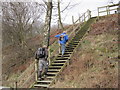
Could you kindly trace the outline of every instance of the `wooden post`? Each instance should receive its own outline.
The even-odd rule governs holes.
[[[110,14],[110,8],[108,4],[108,14]]]
[[[61,53],[61,45],[59,43],[59,53]]]
[[[81,19],[79,15],[79,23],[81,23]]]
[[[50,58],[51,54],[50,51],[50,47],[49,45],[48,52],[48,57],[49,65],[51,65],[51,61]]]
[[[98,20],[99,18],[99,6],[98,8]]]
[[[35,73],[36,71],[35,75],[35,79],[37,82],[38,76],[38,61],[39,60],[35,59]]]
[[[74,16],[72,16],[72,22],[74,25]]]
[[[92,18],[91,17],[91,12],[88,8],[88,19]]]
[[[14,83],[14,86],[15,90],[17,90],[17,79]]]
[[[107,16],[109,14],[108,11],[108,6],[106,6],[106,8]]]
[[[81,21],[80,14],[78,14],[79,20],[78,18],[80,24]]]
[[[74,29],[75,24],[74,20],[74,16],[72,16],[73,28]]]
[[[85,12],[84,15],[84,23],[86,19],[85,18]]]

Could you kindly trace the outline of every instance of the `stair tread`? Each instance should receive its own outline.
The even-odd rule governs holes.
[[[54,64],[66,64],[64,63],[51,63]]]
[[[60,71],[60,69],[48,69],[48,71]]]
[[[62,67],[60,66],[48,66],[51,67]]]
[[[46,78],[48,79],[49,78],[54,78],[54,76],[47,76]]]
[[[42,84],[35,84],[34,87],[49,87],[50,84],[44,84],[46,85]]]
[[[64,60],[60,59],[56,59],[55,61],[67,61],[69,59],[62,59]]]
[[[42,81],[37,81],[38,83],[43,82],[53,82],[49,80],[40,80]]]
[[[59,58],[55,60],[68,60],[70,58],[65,59],[61,58]]]
[[[65,62],[69,59],[65,60],[56,60],[53,62]]]
[[[49,72],[46,74],[57,74],[59,72]]]

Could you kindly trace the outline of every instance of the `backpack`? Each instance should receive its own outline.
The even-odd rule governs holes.
[[[45,57],[45,48],[39,48],[36,53],[36,59],[43,58]]]
[[[59,39],[61,42],[63,40],[64,36],[60,36]]]
[[[68,42],[68,35],[67,35],[64,37],[66,42]]]

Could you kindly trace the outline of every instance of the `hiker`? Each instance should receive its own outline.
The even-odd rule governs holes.
[[[64,31],[64,32],[55,36],[56,37],[58,38],[58,42],[60,45],[60,50],[62,53],[62,57],[64,54],[66,46],[65,45],[68,40],[68,34],[67,36],[66,31]]]
[[[41,80],[41,77],[42,77],[42,73],[44,71],[44,75],[46,76],[47,75],[47,71],[48,71],[48,61],[47,61],[47,58],[48,58],[48,51],[46,46],[43,46],[43,48],[38,48],[38,50],[36,51],[36,53],[35,53],[35,59],[37,59],[38,60],[38,79]],[[44,70],[45,70],[45,71]]]

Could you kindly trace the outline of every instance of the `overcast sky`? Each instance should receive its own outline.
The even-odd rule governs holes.
[[[63,8],[67,5],[69,1],[72,3],[70,4],[74,4],[79,3],[79,5],[77,5],[73,8],[66,11],[64,11],[66,12],[62,14],[64,24],[65,23],[69,23],[67,24],[72,23],[72,17],[73,15],[76,21],[78,18],[78,16],[87,11],[87,9],[88,9],[92,11],[92,16],[96,16],[97,14],[97,7],[105,6],[109,4],[113,4],[110,2],[113,2],[115,4],[119,2],[120,0],[66,0],[62,0],[61,8]],[[53,0],[56,1],[58,0]],[[64,17],[67,16],[66,18]]]
[[[62,20],[63,23],[70,24],[72,23],[72,16],[74,16],[74,19],[77,20],[79,15],[83,15],[81,14],[87,11],[88,8],[91,12],[92,10],[92,16],[97,16],[97,7],[105,6],[109,4],[113,4],[110,2],[113,2],[115,4],[119,2],[120,0],[62,0],[61,6],[61,10],[63,10],[68,4],[70,1],[70,4],[74,5],[75,4],[79,4],[74,7],[74,8],[66,10],[65,12],[61,14]],[[11,2],[15,2],[13,1],[18,2],[32,2],[30,1],[34,2],[38,2],[39,1],[40,4],[42,0],[1,0],[0,1],[9,2],[7,1]],[[56,20],[52,20],[52,24],[56,24]],[[55,2],[57,2],[57,0],[52,0]],[[45,14],[43,18],[44,20],[45,16]],[[55,18],[54,16],[53,19]],[[49,0],[45,0],[47,1]]]

